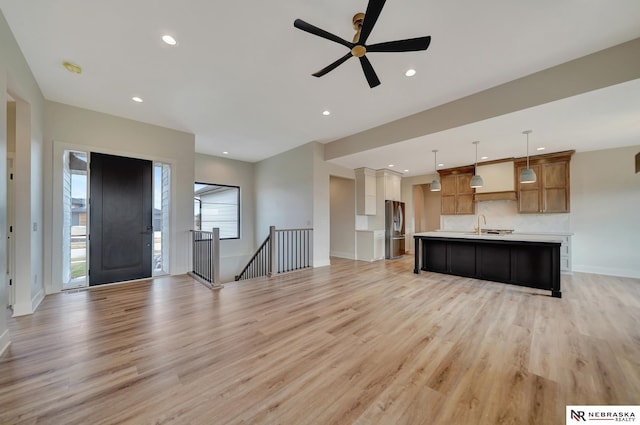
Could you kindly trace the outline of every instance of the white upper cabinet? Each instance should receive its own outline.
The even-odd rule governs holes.
[[[364,168],[355,169],[356,183],[356,215],[376,215],[376,193],[377,187],[375,170]]]
[[[386,200],[401,201],[401,174],[390,170],[385,169],[377,171],[377,175],[379,179],[378,184],[383,184],[383,201]]]
[[[401,176],[391,173],[387,173],[385,176],[385,200],[401,201]]]

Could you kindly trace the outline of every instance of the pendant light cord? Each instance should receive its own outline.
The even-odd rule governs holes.
[[[480,143],[476,141],[475,144],[475,161],[474,174],[477,175],[477,159],[478,143]]]
[[[434,154],[434,172],[438,173],[437,172],[437,154],[438,150],[433,150]],[[438,176],[439,178],[439,175]]]
[[[527,143],[527,166],[528,170],[530,168],[529,159],[529,132],[526,133]]]

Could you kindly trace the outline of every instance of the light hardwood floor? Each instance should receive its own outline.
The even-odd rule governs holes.
[[[332,259],[333,266],[229,285],[220,291],[212,291],[184,276],[168,277],[146,282],[48,296],[34,315],[10,320],[11,347],[0,360],[0,424],[420,424],[437,425],[510,424],[563,425],[566,404],[640,404],[640,280],[580,274],[562,277],[563,299],[550,298],[548,291],[430,273],[414,274],[411,256],[400,260],[371,263]]]

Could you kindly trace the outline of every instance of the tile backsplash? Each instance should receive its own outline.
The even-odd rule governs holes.
[[[477,214],[483,214],[486,218],[487,224],[481,221],[481,228],[502,229],[512,229],[516,232],[523,233],[529,232],[536,233],[567,233],[571,231],[570,226],[570,213],[556,214],[519,214],[517,210],[517,203],[514,201],[483,201],[476,204],[476,215],[441,215],[441,230],[458,231],[472,231],[477,225]]]

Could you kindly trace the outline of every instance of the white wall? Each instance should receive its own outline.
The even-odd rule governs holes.
[[[14,306],[14,315],[28,314],[35,309],[43,297],[42,276],[42,184],[43,180],[42,171],[43,110],[44,98],[16,42],[4,17],[0,11],[0,240],[6,241],[6,221],[8,207],[6,197],[7,108],[8,92],[16,101],[16,135],[18,146],[16,146],[16,168],[14,176],[17,191],[21,194],[13,207],[19,212],[14,228],[16,251],[23,254],[16,259],[16,267],[21,271],[14,282],[16,290],[16,302]],[[0,249],[0,305],[3,309],[7,304],[6,275],[6,242],[3,242]],[[10,343],[5,314],[0,314],[0,354]],[[34,223],[36,230],[32,230]]]
[[[312,191],[313,195],[313,217],[314,239],[313,263],[315,267],[325,266],[330,265],[330,171],[333,167],[324,161],[324,151],[325,145],[314,142],[312,143],[313,165],[313,172],[314,174]]]
[[[45,159],[46,190],[45,195],[45,259],[45,268],[48,279],[45,283],[48,293],[61,290],[61,257],[59,249],[62,233],[61,205],[57,204],[56,199],[61,178],[56,178],[61,169],[63,149],[71,148],[164,162],[171,164],[171,195],[170,274],[180,274],[188,272],[189,231],[193,225],[193,197],[195,136],[191,134],[75,107],[54,102],[47,101],[45,105]]]
[[[578,271],[640,278],[640,174],[635,174],[634,156],[640,151],[640,145],[631,147],[574,154],[571,163],[571,223],[574,234],[572,242],[573,252],[573,270]]]
[[[356,259],[355,210],[355,180],[331,176],[330,179],[330,256],[352,259]]]
[[[232,282],[235,275],[239,273],[254,253],[257,246],[254,229],[255,219],[254,214],[255,208],[254,201],[255,197],[254,182],[254,164],[240,161],[200,154],[195,154],[195,180],[199,182],[228,185],[239,186],[241,199],[240,203],[241,215],[240,222],[241,226],[239,239],[224,240],[220,241],[221,253],[220,275],[222,282]]]

